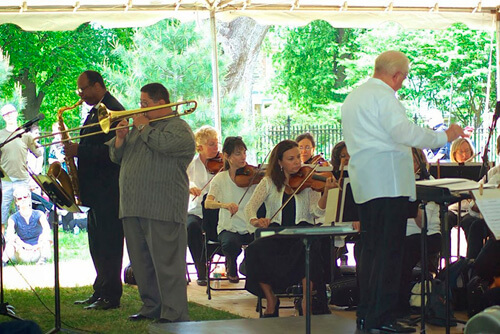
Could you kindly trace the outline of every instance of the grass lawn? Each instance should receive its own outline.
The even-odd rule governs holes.
[[[124,285],[120,308],[115,310],[99,311],[83,310],[82,306],[72,304],[76,300],[86,299],[93,291],[91,286],[87,286],[71,288],[61,288],[61,313],[62,327],[66,329],[82,330],[97,333],[147,333],[150,321],[132,322],[128,321],[128,316],[138,312],[142,304],[136,287]],[[39,300],[32,290],[13,290],[5,289],[4,300],[15,307],[16,315],[23,319],[32,320],[39,324],[44,333],[55,327],[54,307],[54,293],[53,288],[36,288],[35,292],[41,297]],[[77,235],[64,231],[60,227],[59,234],[60,247],[59,252],[61,262],[77,259],[91,261],[88,246],[88,237],[86,231],[82,231]],[[210,320],[236,319],[241,317],[230,313],[213,309],[208,307],[193,303],[189,303],[189,312],[191,320],[195,321]],[[0,322],[10,321],[10,317],[0,316]]]
[[[138,292],[135,287],[124,285],[124,290],[119,309],[100,311],[84,310],[82,306],[74,305],[73,301],[87,298],[92,292],[92,287],[61,288],[61,313],[62,327],[68,329],[83,330],[98,333],[147,333],[147,329],[151,321],[132,322],[127,320],[128,316],[137,312],[142,304],[140,300]],[[5,290],[5,301],[16,307],[16,315],[27,320],[32,320],[39,324],[44,333],[55,327],[54,315],[50,312],[54,312],[54,294],[52,288],[35,289],[40,298],[40,302],[32,291],[22,290]],[[191,321],[233,319],[239,319],[239,316],[226,312],[217,310],[194,303],[189,303],[189,312]],[[5,316],[0,318],[0,322],[12,320]],[[52,311],[47,310],[44,304]]]

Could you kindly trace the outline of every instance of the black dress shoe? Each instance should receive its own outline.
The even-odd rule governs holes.
[[[97,301],[100,298],[93,296],[90,297],[84,300],[75,301],[74,304],[77,305],[90,305]]]
[[[156,320],[155,319],[154,323],[172,323],[174,322],[168,319],[162,318],[160,318]]]
[[[392,322],[383,325],[377,328],[373,329],[370,330],[370,333],[412,333],[417,332],[415,328],[402,325],[396,322]]]
[[[133,314],[135,315],[130,315],[128,318],[129,321],[139,321],[148,320],[152,320],[152,319],[148,317],[141,314]]]
[[[91,310],[103,310],[114,309],[119,308],[120,304],[118,303],[114,303],[106,299],[100,298],[97,301],[90,305],[86,307],[84,307],[84,309]]]
[[[207,280],[205,279],[199,279],[196,281],[198,286],[207,286]]]
[[[270,318],[279,317],[279,311],[280,301],[278,297],[277,303],[276,303],[274,312],[272,314],[268,314],[264,313],[262,316],[262,318]]]

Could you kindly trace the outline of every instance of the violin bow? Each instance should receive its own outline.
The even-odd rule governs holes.
[[[343,159],[341,159],[340,169],[340,173],[339,180],[337,182],[339,186],[339,191],[342,191],[342,183],[341,183],[343,180],[344,163],[346,161]]]
[[[309,173],[304,179],[301,183],[294,191],[289,197],[276,212],[270,219],[270,222],[273,222],[272,221],[278,213],[282,211],[284,207],[288,204],[295,194],[297,194],[297,193],[304,184],[312,175],[316,170],[319,165],[320,164],[316,164]]]
[[[224,166],[220,168],[217,173],[214,174],[210,179],[202,188],[200,191],[200,195],[201,194],[205,188],[209,185],[215,176],[216,175],[223,170]],[[194,201],[199,195],[197,195],[193,197],[192,201]]]

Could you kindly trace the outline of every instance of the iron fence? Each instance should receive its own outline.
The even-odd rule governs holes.
[[[264,129],[262,134],[257,142],[257,161],[262,161],[268,152],[278,143],[283,140],[288,139],[294,140],[299,135],[306,132],[311,133],[316,142],[316,154],[322,153],[325,159],[330,160],[332,148],[337,143],[343,139],[342,129],[340,124],[328,125],[292,125],[289,116],[285,124],[280,126],[271,126]],[[474,147],[474,151],[478,155],[472,160],[480,163],[489,134],[489,129],[480,127],[474,130],[470,139]],[[497,144],[496,140],[498,132],[495,128],[489,144],[488,160],[493,163],[497,160],[496,153]]]

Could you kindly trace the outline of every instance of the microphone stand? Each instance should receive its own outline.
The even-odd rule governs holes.
[[[21,320],[21,318],[15,315],[15,307],[4,301],[3,268],[3,262],[1,267],[0,265],[0,315],[4,315],[14,319]],[[16,139],[21,137],[31,128],[29,127],[27,128],[17,129],[13,132],[14,136],[8,138],[2,143],[0,143],[0,150],[7,144]],[[3,252],[5,240],[2,233],[0,240],[0,258],[3,259]],[[0,178],[8,177],[4,172],[4,171],[0,169]],[[3,191],[0,191],[0,203],[2,202],[3,196]],[[2,219],[0,216],[0,225],[4,226],[3,225]],[[23,130],[25,131],[18,131]]]
[[[488,160],[489,145],[493,132],[496,127],[496,124],[500,115],[500,101],[497,101],[495,109],[495,112],[492,119],[492,123],[489,129],[489,132],[487,141],[483,150],[482,160],[482,164],[480,172],[479,179],[481,179],[485,176],[485,183],[489,182],[488,181],[488,177],[487,173],[489,168],[489,158]]]

